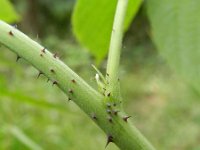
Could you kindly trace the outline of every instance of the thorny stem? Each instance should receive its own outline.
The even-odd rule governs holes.
[[[39,73],[42,73],[56,85],[65,93],[98,125],[108,136],[108,142],[114,142],[117,146],[123,150],[155,150],[151,145],[139,131],[127,120],[128,116],[123,112],[118,112],[117,107],[113,103],[105,104],[104,97],[90,86],[81,78],[66,65],[55,56],[42,46],[32,40],[24,34],[11,26],[0,20],[0,43],[1,43],[17,54],[18,58],[22,58],[26,60],[39,70]]]
[[[107,74],[106,78],[109,84],[107,85],[108,91],[109,89],[111,93],[114,98],[119,100],[121,99],[120,92],[119,81],[118,83],[119,77],[119,65],[120,59],[121,49],[123,34],[124,20],[126,13],[128,2],[128,0],[118,0],[115,16],[113,26],[110,43],[108,59],[107,66]]]

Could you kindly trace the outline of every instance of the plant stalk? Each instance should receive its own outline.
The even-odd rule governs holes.
[[[18,30],[2,21],[0,21],[0,43],[1,43],[17,54],[18,58],[21,58],[26,60],[36,68],[48,78],[52,81],[53,85],[57,85],[63,92],[67,94],[69,98],[73,100],[94,122],[104,131],[107,135],[112,136],[112,140],[117,146],[123,150],[152,150],[154,149],[151,145],[145,138],[130,122],[123,119],[126,115],[122,112],[118,112],[118,114],[108,114],[108,109],[107,105],[104,100],[105,97],[95,90],[90,86],[81,78],[59,59],[56,55],[51,53],[45,48],[36,42],[32,40],[24,34]],[[116,106],[112,106],[112,111],[117,111],[115,107]]]
[[[120,86],[118,81],[119,79],[119,67],[121,51],[123,35],[124,27],[124,22],[126,14],[128,4],[128,0],[118,0],[116,11],[114,19],[113,27],[111,37],[109,51],[107,66],[107,76],[106,76],[108,83],[107,87],[108,89],[111,93],[114,98],[119,100],[121,99],[120,90]]]

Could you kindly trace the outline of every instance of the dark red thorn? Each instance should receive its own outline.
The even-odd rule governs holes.
[[[54,69],[50,69],[51,72],[54,73],[55,73],[55,70]]]
[[[108,114],[111,114],[111,110],[109,109],[106,110]]]
[[[128,121],[128,119],[132,116],[126,116],[122,118],[124,119],[123,120],[126,122]]]
[[[22,57],[18,56],[17,56],[16,62],[18,62],[18,60]]]
[[[58,85],[58,82],[56,81],[54,81],[52,85]]]
[[[41,71],[40,71],[37,77],[37,80],[43,73]]]
[[[17,28],[17,24],[14,24],[13,26],[16,30]]]
[[[93,113],[91,116],[93,120],[97,120],[97,118],[95,114]]]
[[[58,58],[58,56],[56,52],[55,54],[53,54],[54,59],[55,58]]]
[[[108,103],[105,105],[109,108],[112,106],[110,105],[112,104]]]
[[[120,112],[119,110],[118,110],[114,110],[113,113],[116,117],[119,111]]]
[[[113,123],[113,120],[111,116],[109,116],[108,119],[109,122],[112,123]]]
[[[105,148],[107,147],[109,143],[113,142],[113,136],[112,135],[108,135],[107,138],[107,142]]]
[[[73,94],[73,90],[71,89],[70,89],[67,91],[71,94]]]
[[[110,97],[111,95],[111,93],[108,93],[107,96]]]
[[[13,32],[11,31],[9,31],[9,35],[14,36]]]
[[[76,83],[76,82],[73,78],[71,81],[72,83]]]
[[[44,53],[46,53],[46,48],[42,48],[44,49],[40,50]]]

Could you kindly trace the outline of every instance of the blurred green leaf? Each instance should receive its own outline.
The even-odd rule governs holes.
[[[42,107],[42,108],[55,109],[59,111],[64,111],[66,112],[67,110],[65,106],[63,105],[51,103],[44,100],[39,100],[35,99],[30,96],[25,96],[24,94],[17,92],[10,92],[5,90],[1,93],[0,97],[3,98],[5,97],[6,99],[6,97],[12,99],[10,100],[14,100],[22,103],[29,104],[33,106]]]
[[[38,145],[29,137],[28,138],[28,134],[27,136],[22,130],[15,126],[10,126],[8,130],[13,134],[13,136],[17,137],[16,138],[30,149],[33,150],[42,150],[42,148]]]
[[[10,23],[16,21],[17,21],[21,18],[19,16],[15,11],[12,5],[9,0],[0,0],[0,19]]]
[[[97,63],[98,63],[104,58],[107,53],[109,46],[110,38],[114,16],[117,0],[100,0],[102,1],[97,0],[93,0],[88,2],[87,0],[78,0],[73,13],[72,23],[73,25],[73,30],[79,42],[87,48],[88,48],[91,53],[95,56]],[[125,23],[125,30],[127,29],[138,10],[142,2],[142,0],[130,0],[126,18]]]
[[[154,40],[159,50],[161,55],[167,60],[172,68],[184,79],[199,91],[200,91],[200,31],[200,1],[196,1],[184,0],[181,1],[177,0],[161,0],[163,1],[155,0],[149,0],[147,4],[148,8],[148,13],[152,27]]]

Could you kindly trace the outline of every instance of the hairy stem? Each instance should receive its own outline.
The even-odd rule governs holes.
[[[121,98],[120,93],[120,89],[118,79],[119,81],[119,75],[118,77],[119,71],[119,65],[120,59],[121,49],[123,34],[124,20],[127,8],[128,2],[128,0],[118,0],[115,16],[113,25],[113,29],[112,31],[110,45],[108,58],[107,67],[107,80],[109,84],[107,85],[109,90],[114,98],[119,99]]]
[[[22,58],[26,60],[30,63],[42,73],[56,85],[65,93],[100,127],[108,136],[108,142],[113,142],[120,148],[124,150],[133,150],[131,149],[140,150],[153,150],[153,147],[149,143],[142,135],[127,119],[126,115],[122,112],[118,112],[117,107],[111,103],[107,104],[103,99],[105,97],[91,87],[81,78],[75,73],[56,56],[51,53],[46,49],[42,46],[37,43],[18,30],[2,21],[0,21],[0,42],[18,55],[18,58]]]

